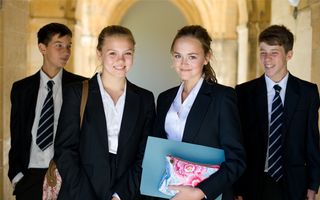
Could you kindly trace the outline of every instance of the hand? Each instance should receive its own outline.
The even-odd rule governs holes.
[[[198,188],[194,188],[190,186],[172,186],[173,185],[169,186],[170,191],[171,190],[175,190],[179,192],[170,200],[200,200],[206,197],[202,190]]]
[[[316,195],[315,191],[314,191],[310,189],[307,190],[307,195],[306,199],[309,200],[316,200],[316,197],[315,199]]]
[[[243,200],[243,197],[241,196],[234,196],[234,200]]]

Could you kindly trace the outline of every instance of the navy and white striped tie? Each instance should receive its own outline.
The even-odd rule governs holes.
[[[282,143],[282,136],[283,114],[283,110],[284,110],[280,95],[280,93],[281,87],[278,85],[274,85],[275,93],[272,104],[271,116],[270,125],[269,136],[268,159],[268,174],[277,182],[282,178],[283,174],[283,170]]]
[[[37,133],[36,142],[36,143],[42,151],[43,151],[53,144],[53,140],[54,122],[54,112],[53,93],[52,89],[54,82],[51,80],[47,82],[48,93],[43,105],[40,116]]]

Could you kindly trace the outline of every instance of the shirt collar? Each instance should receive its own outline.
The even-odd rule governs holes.
[[[190,93],[186,99],[185,100],[183,104],[188,105],[193,104],[193,102],[199,91],[204,79],[201,77],[196,84],[192,89]],[[177,94],[175,100],[174,100],[176,104],[181,105],[181,95],[183,90],[184,84],[184,82],[182,82],[180,86]]]
[[[102,81],[101,76],[101,72],[98,72],[97,77],[97,79],[101,95],[104,97],[110,98],[108,99],[111,100],[112,100],[111,96],[105,91]],[[127,82],[125,82],[124,90],[117,103],[118,105],[118,102],[123,100],[125,98],[127,86]]]
[[[288,79],[289,73],[287,73],[281,81],[277,82],[275,82],[269,78],[269,77],[265,75],[265,79],[267,88],[267,92],[270,92],[274,90],[274,87],[273,89],[274,85],[278,84],[276,85],[278,85],[282,88],[281,91],[285,91],[286,89],[286,87]]]
[[[62,76],[63,70],[61,69],[56,75],[56,76],[51,79],[52,78],[48,77],[46,73],[41,69],[40,72],[40,78],[41,84],[45,86],[45,87],[47,86],[47,82],[50,80],[54,81],[54,85],[57,86],[61,85],[62,80]]]

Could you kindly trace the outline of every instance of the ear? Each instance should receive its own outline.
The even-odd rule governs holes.
[[[102,52],[100,50],[96,50],[96,52],[98,59],[101,59],[102,55]]]
[[[212,57],[212,52],[211,51],[207,53],[205,57],[205,63],[203,64],[207,65],[211,59]]]
[[[46,52],[46,45],[42,43],[39,43],[38,46],[40,53],[44,55]]]
[[[287,61],[291,59],[293,55],[293,50],[292,50],[288,51],[288,53],[286,55],[286,59]]]

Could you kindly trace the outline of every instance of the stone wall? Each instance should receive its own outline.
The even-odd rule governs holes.
[[[12,194],[12,188],[9,180],[7,176],[8,164],[8,152],[10,145],[10,132],[9,127],[10,105],[10,91],[13,82],[26,76],[27,72],[27,49],[26,49],[28,38],[28,32],[27,32],[29,17],[29,5],[28,1],[14,0],[2,1],[2,7],[0,11],[1,15],[1,20],[0,24],[1,28],[0,36],[1,40],[0,45],[0,64],[1,68],[0,72],[1,76],[0,80],[1,94],[0,104],[1,122],[2,121],[0,134],[1,142],[1,153],[2,151],[1,159],[2,163],[0,167],[1,175],[0,185],[2,185],[0,195],[3,199],[8,200],[13,199]]]

